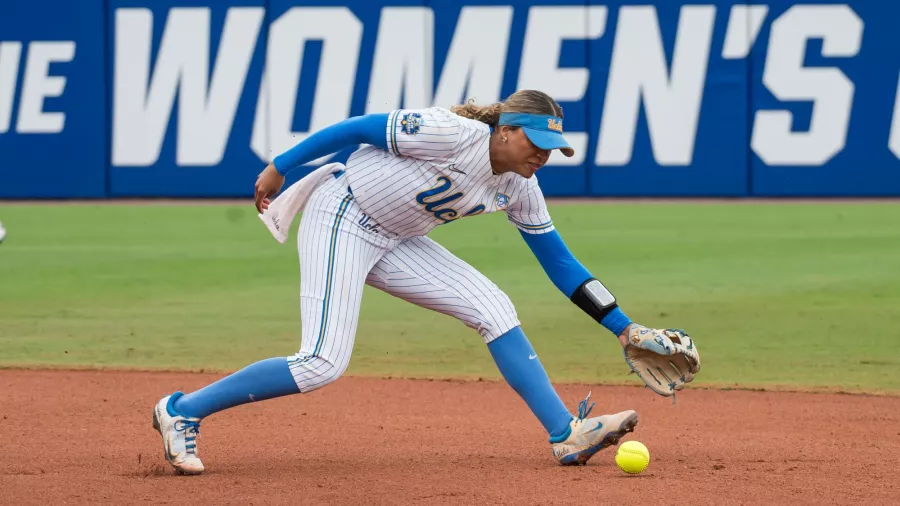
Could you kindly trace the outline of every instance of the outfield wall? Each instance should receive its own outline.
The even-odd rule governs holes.
[[[565,108],[565,132],[578,153],[572,160],[557,156],[538,175],[545,193],[551,196],[900,196],[900,4],[894,1],[734,3],[725,1],[693,4],[670,0],[649,3],[529,1],[502,4],[479,0],[382,1],[186,0],[8,0],[0,4],[0,198],[167,197],[247,197],[264,163],[310,133],[349,116],[401,107],[449,106],[470,97],[488,104],[522,88],[538,88],[552,94]],[[294,173],[292,179],[309,172],[312,165]],[[348,150],[331,159],[347,159]]]

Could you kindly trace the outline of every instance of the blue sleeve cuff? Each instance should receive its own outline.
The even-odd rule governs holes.
[[[618,307],[616,307],[602,319],[601,324],[616,336],[620,336],[633,321]]]
[[[280,175],[285,176],[287,175],[291,168],[285,165],[288,163],[284,156],[285,155],[279,155],[274,158],[272,162],[276,170]]]

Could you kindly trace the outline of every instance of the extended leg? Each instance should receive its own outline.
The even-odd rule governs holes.
[[[319,388],[337,379],[348,365],[355,335],[362,292],[366,276],[371,268],[385,252],[386,241],[356,226],[356,215],[359,211],[346,189],[339,193],[340,186],[333,191],[322,191],[313,196],[302,219],[298,236],[301,269],[302,346],[299,354],[289,357],[275,357],[252,364],[201,389],[186,395],[177,392],[162,399],[154,409],[154,425],[163,437],[167,459],[180,473],[197,474],[204,470],[196,451],[196,439],[201,419],[214,413],[245,403],[264,400]]]

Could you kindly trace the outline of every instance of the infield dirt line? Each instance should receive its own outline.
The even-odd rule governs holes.
[[[690,390],[790,393],[885,397],[900,397],[900,391],[884,390],[851,389],[832,386],[808,386],[784,384],[732,384],[708,383],[689,385]],[[213,374],[224,376],[238,371],[231,369],[208,368],[194,369],[123,367],[69,366],[37,365],[33,366],[0,364],[0,371],[45,372],[76,373],[81,372],[138,373],[151,375],[156,374],[163,375],[176,374],[200,376]],[[415,382],[438,382],[466,384],[470,383],[505,384],[502,378],[467,377],[463,376],[456,377],[401,375],[361,375],[349,373],[341,376],[361,380],[399,380]],[[554,385],[565,387],[576,387],[592,385],[602,387],[644,389],[643,385],[638,382],[624,380],[591,382],[587,381],[553,381]]]
[[[677,492],[678,503],[722,505],[736,504],[894,504],[900,491],[895,475],[900,442],[900,398],[760,392],[685,391],[676,404],[640,389],[590,386],[596,405],[592,415],[635,409],[641,422],[625,439],[642,441],[651,451],[650,466],[640,475],[628,476],[615,466],[615,447],[600,451],[586,466],[562,467],[553,459],[545,430],[507,384],[342,378],[329,387],[311,393],[246,404],[204,419],[199,450],[207,471],[196,477],[176,476],[163,455],[160,436],[151,426],[151,409],[160,397],[176,390],[193,391],[219,377],[208,375],[2,370],[0,374],[8,416],[0,416],[0,429],[7,437],[0,458],[0,504],[171,504],[184,503],[187,488],[192,500],[212,504],[295,504],[300,496],[308,504],[448,504],[655,504]],[[574,407],[587,394],[588,386],[562,386],[557,389],[566,406]]]

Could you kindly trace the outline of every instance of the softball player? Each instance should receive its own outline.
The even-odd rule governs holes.
[[[690,338],[681,331],[652,329],[633,323],[618,306],[615,296],[574,258],[555,229],[535,175],[556,148],[569,158],[575,153],[563,136],[563,110],[551,97],[539,91],[523,90],[494,105],[480,106],[471,103],[446,109],[436,107],[354,117],[319,131],[274,159],[256,180],[256,209],[263,214],[284,182],[284,174],[308,162],[350,146],[364,145],[352,154],[345,165],[334,164],[306,201],[298,231],[301,283],[302,345],[295,355],[262,360],[188,395],[178,391],[161,399],[154,408],[153,424],[162,437],[166,458],[179,473],[198,474],[205,470],[196,450],[201,419],[239,404],[316,390],[338,379],[348,366],[354,342],[363,287],[366,283],[397,297],[457,319],[480,334],[505,380],[521,397],[546,430],[554,457],[563,465],[586,463],[596,452],[613,444],[637,426],[638,414],[628,411],[588,418],[590,394],[580,403],[575,417],[563,405],[521,327],[512,301],[496,284],[425,235],[435,227],[465,217],[497,211],[505,212],[556,287],[571,301],[620,339],[628,365],[654,392],[671,397],[699,372],[699,355]]]

